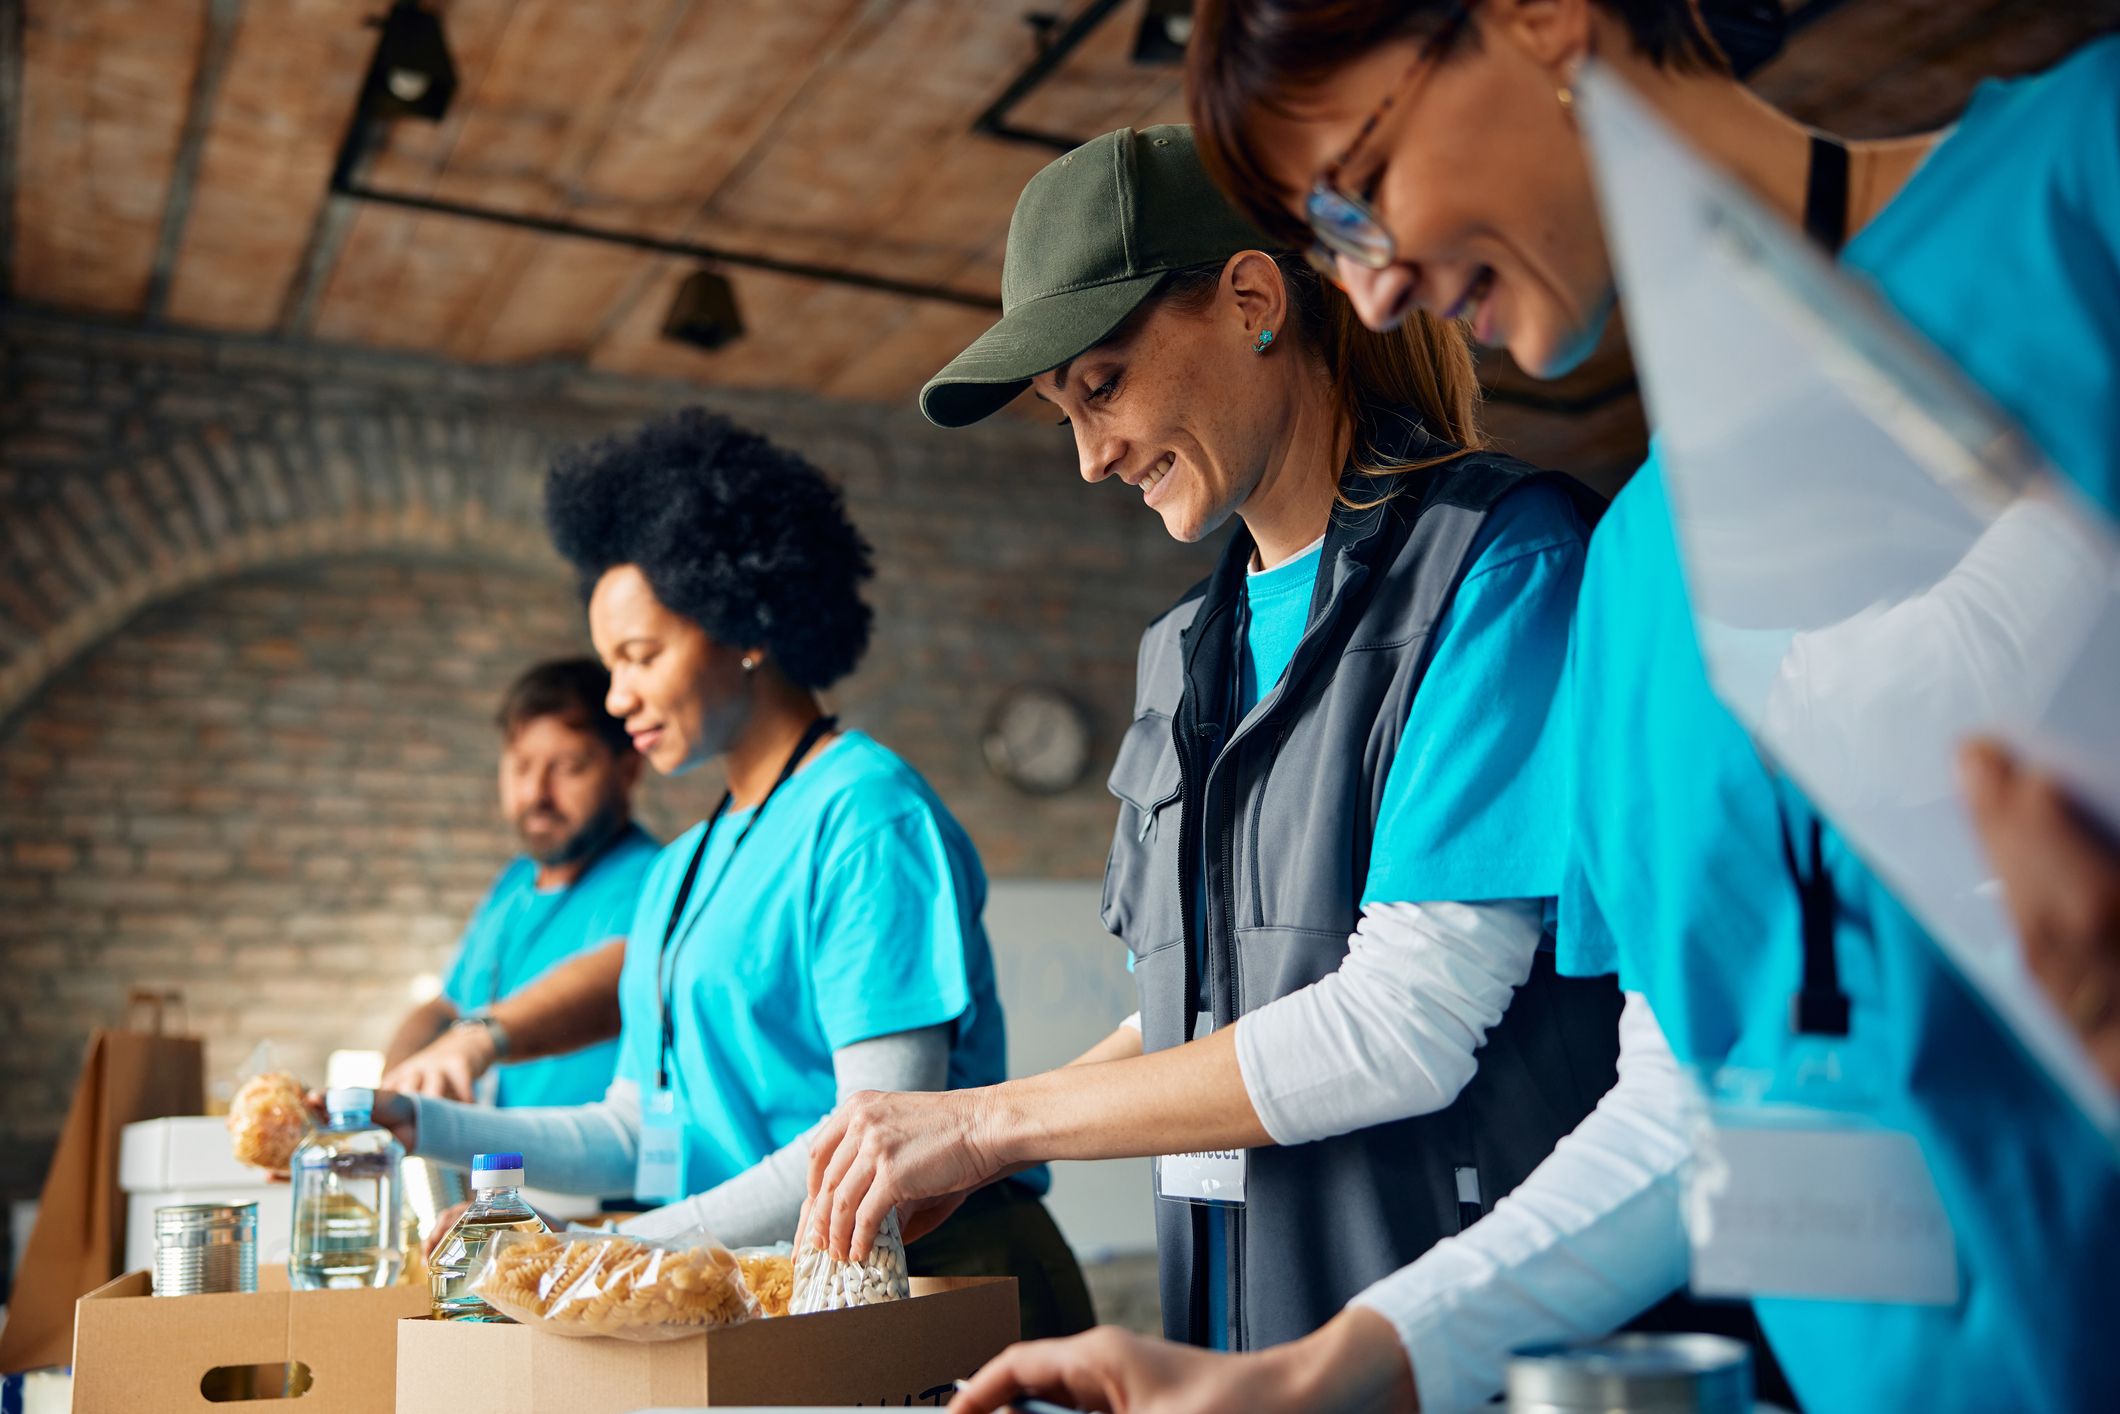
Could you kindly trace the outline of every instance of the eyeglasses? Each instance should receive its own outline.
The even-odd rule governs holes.
[[[1316,240],[1306,254],[1310,264],[1336,283],[1338,256],[1371,269],[1382,270],[1396,259],[1395,240],[1368,200],[1340,187],[1340,176],[1346,165],[1412,85],[1414,79],[1448,48],[1476,4],[1476,0],[1457,0],[1433,35],[1424,42],[1404,74],[1356,133],[1346,149],[1320,173],[1305,201],[1305,215]]]

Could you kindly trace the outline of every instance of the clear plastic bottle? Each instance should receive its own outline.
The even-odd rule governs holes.
[[[289,1282],[295,1289],[339,1289],[394,1285],[404,1258],[400,1247],[403,1149],[387,1130],[371,1123],[374,1092],[368,1088],[342,1087],[326,1092],[330,1126],[305,1138],[289,1160],[293,1194],[293,1228],[289,1262]]]
[[[506,1322],[510,1319],[495,1310],[469,1288],[483,1268],[492,1239],[501,1232],[543,1233],[551,1230],[521,1196],[523,1165],[520,1153],[474,1155],[472,1175],[473,1201],[435,1248],[429,1263],[433,1314],[436,1319]]]

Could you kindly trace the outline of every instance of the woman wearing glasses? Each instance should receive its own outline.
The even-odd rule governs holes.
[[[478,1151],[522,1151],[536,1186],[572,1194],[627,1192],[660,1205],[623,1225],[650,1238],[702,1225],[730,1244],[770,1243],[795,1236],[811,1130],[842,1096],[864,1089],[936,1090],[992,1083],[1004,1074],[1005,1028],[982,922],[986,880],[970,840],[922,778],[881,744],[822,713],[817,694],[853,670],[868,642],[871,614],[858,592],[870,572],[869,549],[846,516],[838,491],[807,462],[720,418],[692,411],[565,458],[547,481],[547,514],[555,545],[581,578],[593,643],[612,674],[608,706],[655,770],[677,776],[718,758],[729,784],[715,815],[676,838],[647,870],[618,988],[620,1063],[608,1096],[591,1106],[498,1111],[421,1096],[379,1095],[378,1116],[398,1129],[408,1151],[464,1165]],[[1014,1275],[1026,1334],[1081,1331],[1094,1319],[1080,1272],[1039,1198],[1047,1183],[1042,1169],[996,1187],[907,1252],[914,1276]]]
[[[1618,1087],[1504,1210],[1367,1293],[1310,1341],[1248,1361],[1216,1360],[1105,1336],[1011,1352],[976,1380],[968,1411],[1034,1389],[1086,1408],[1458,1409],[1485,1401],[1512,1346],[1606,1331],[1687,1278],[1677,1173],[1693,1150],[1678,1070],[1839,1112],[1847,1132],[1911,1137],[1948,1224],[1923,1227],[1922,1260],[1944,1258],[1952,1286],[1917,1301],[1760,1297],[1757,1317],[1807,1410],[2104,1408],[2120,1371],[2108,1313],[2120,1306],[2120,1171],[2105,1140],[2037,1070],[1911,918],[1829,831],[1805,870],[1783,836],[1788,798],[1708,686],[1654,459],[1601,521],[1576,616],[1568,710],[1575,777],[1572,855],[1560,919],[1563,970],[1618,973],[1629,992]],[[2120,507],[2120,43],[2095,43],[2039,79],[1984,87],[1950,133],[1843,146],[1776,113],[1734,81],[1688,0],[1343,0],[1210,0],[1196,7],[1190,95],[1208,156],[1242,206],[1279,235],[1321,243],[1366,323],[1385,329],[1423,310],[1459,316],[1535,374],[1565,373],[1596,343],[1615,298],[1570,87],[1577,64],[1592,52],[1773,210],[1832,249],[2013,414],[2090,498]],[[1806,973],[1807,933],[1838,963],[1838,1025],[1791,1010]],[[2088,1030],[2106,1020],[2102,1003],[2074,1019]]]
[[[1574,484],[1477,450],[1469,353],[1457,328],[1422,316],[1390,336],[1369,335],[1301,257],[1272,257],[1208,182],[1186,127],[1109,133],[1051,164],[1022,193],[1005,255],[1005,317],[924,389],[923,411],[946,427],[975,422],[1030,388],[1070,423],[1085,480],[1134,486],[1176,539],[1195,542],[1235,520],[1216,571],[1143,635],[1135,712],[1109,781],[1122,806],[1106,879],[1104,919],[1135,959],[1142,1012],[1074,1066],[1031,1079],[948,1095],[862,1096],[824,1126],[812,1154],[812,1190],[840,1251],[861,1251],[891,1206],[933,1200],[913,1230],[993,1178],[1043,1159],[1156,1155],[1163,1322],[1174,1339],[1239,1350],[1306,1335],[1364,1286],[1473,1221],[1520,1182],[1612,1084],[1619,996],[1608,982],[1559,979],[1541,942],[1564,848],[1549,720],[1585,536]]]

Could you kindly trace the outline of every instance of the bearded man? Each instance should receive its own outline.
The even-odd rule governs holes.
[[[415,1009],[401,1025],[386,1054],[386,1087],[473,1099],[475,1088],[500,1107],[578,1105],[601,1099],[611,1081],[618,1052],[615,987],[643,876],[659,847],[631,818],[631,798],[643,764],[624,728],[604,707],[610,680],[602,664],[587,658],[541,664],[525,673],[508,692],[496,717],[503,739],[498,781],[502,811],[515,827],[525,850],[502,871],[468,924],[439,996]],[[557,1013],[511,1005],[526,987],[559,981],[592,1000]]]

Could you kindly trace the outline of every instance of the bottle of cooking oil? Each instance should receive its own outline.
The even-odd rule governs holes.
[[[522,1198],[523,1162],[520,1153],[474,1155],[472,1175],[473,1202],[436,1246],[429,1263],[434,1318],[505,1323],[509,1319],[493,1309],[469,1288],[484,1266],[491,1242],[501,1232],[543,1233],[550,1230]]]
[[[371,1123],[374,1091],[362,1087],[338,1087],[326,1092],[330,1126],[305,1138],[289,1160],[293,1194],[293,1226],[289,1262],[290,1285],[297,1289],[335,1289],[394,1285],[404,1258],[400,1244],[403,1149],[387,1130]]]

